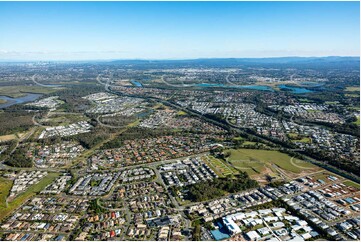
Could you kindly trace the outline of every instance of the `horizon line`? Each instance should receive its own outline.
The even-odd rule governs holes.
[[[176,61],[197,60],[201,60],[224,59],[269,59],[292,58],[329,58],[333,57],[346,58],[360,58],[360,55],[337,55],[315,56],[299,56],[296,55],[292,56],[285,56],[251,57],[210,57],[188,58],[133,58],[114,58],[106,59],[108,58],[96,59],[83,59],[85,60],[77,59],[53,59],[43,60],[39,59],[39,60],[35,59],[31,60],[32,59],[24,60],[12,60],[0,59],[0,63],[6,63],[39,62],[99,62],[122,61]]]

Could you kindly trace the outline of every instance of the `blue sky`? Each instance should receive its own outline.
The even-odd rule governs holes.
[[[171,59],[225,57],[266,57],[289,56],[323,56],[336,55],[359,56],[360,46],[360,9],[359,2],[0,2],[0,60],[73,60],[96,59]]]

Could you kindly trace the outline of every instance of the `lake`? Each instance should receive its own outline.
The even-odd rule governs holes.
[[[313,82],[308,81],[304,81],[300,83],[302,85],[308,87],[320,87],[324,85],[325,85],[325,83]]]
[[[276,86],[280,88],[281,89],[285,89],[289,90],[293,93],[296,94],[300,94],[310,93],[314,92],[310,90],[302,87],[298,87],[290,86],[283,84],[281,84]]]
[[[197,84],[194,86],[201,87],[215,87],[232,88],[249,89],[255,90],[266,91],[274,91],[271,87],[262,85],[238,85],[230,86],[223,84],[205,83],[199,83],[201,84]]]
[[[142,87],[142,84],[140,82],[133,80],[131,80],[131,83],[137,87]]]
[[[41,94],[27,93],[27,95],[22,97],[14,98],[13,98],[6,96],[0,96],[0,99],[8,101],[6,103],[2,104],[0,104],[0,109],[12,106],[12,105],[24,103],[33,101],[42,96]]]

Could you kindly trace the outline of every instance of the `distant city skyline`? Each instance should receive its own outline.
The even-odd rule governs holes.
[[[360,48],[360,2],[353,2],[0,2],[0,61],[75,60],[147,59],[184,59],[207,58],[249,58],[299,56],[359,56]]]

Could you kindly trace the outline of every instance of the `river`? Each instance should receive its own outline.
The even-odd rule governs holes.
[[[0,99],[5,100],[6,100],[6,103],[0,104],[0,109],[12,106],[12,105],[24,103],[33,101],[37,99],[42,96],[41,94],[27,93],[26,95],[21,97],[13,98],[6,96],[0,96]]]

